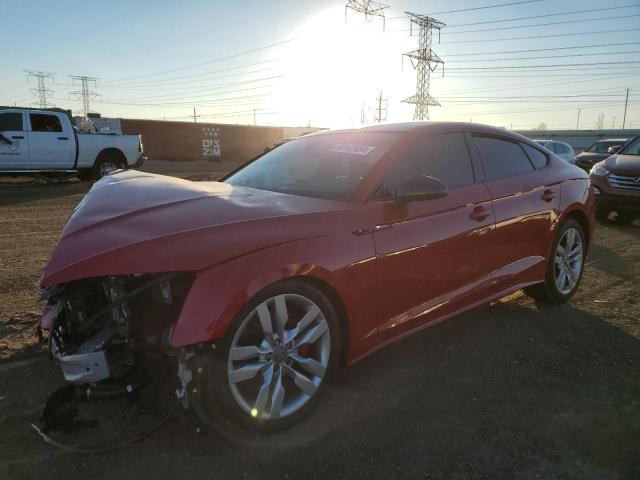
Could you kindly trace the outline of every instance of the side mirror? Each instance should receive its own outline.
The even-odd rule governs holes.
[[[403,206],[411,202],[441,198],[448,195],[448,188],[445,183],[435,178],[425,175],[419,175],[405,178],[398,187],[395,192],[394,203],[398,206]]]
[[[615,154],[620,148],[620,146],[613,146],[608,148],[608,153],[613,154]]]

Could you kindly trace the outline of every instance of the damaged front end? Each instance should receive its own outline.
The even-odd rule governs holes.
[[[134,385],[144,383],[150,359],[178,355],[170,343],[171,333],[194,278],[192,273],[177,272],[164,274],[113,276],[83,279],[52,287],[43,292],[47,302],[41,328],[49,331],[49,347],[51,356],[59,362],[66,380],[72,384],[91,385],[93,389],[86,389],[87,397],[92,391],[97,394],[117,390],[116,384],[130,391]],[[98,387],[98,382],[115,386],[111,390]]]

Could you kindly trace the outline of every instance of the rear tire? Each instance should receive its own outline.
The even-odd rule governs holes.
[[[113,152],[105,152],[100,154],[96,160],[92,169],[93,179],[98,180],[104,176],[124,167],[124,163],[119,155]]]
[[[578,289],[583,273],[586,242],[583,230],[580,224],[572,219],[568,219],[560,227],[553,245],[548,263],[544,282],[524,288],[527,295],[537,300],[555,304],[563,303],[570,299]]]
[[[230,326],[226,335],[214,350],[198,354],[194,359],[194,384],[189,400],[195,414],[206,429],[241,438],[247,432],[267,433],[286,429],[308,414],[321,396],[325,384],[338,364],[341,351],[341,332],[335,308],[321,290],[303,281],[291,279],[279,282],[266,288],[254,297],[239,313]],[[252,373],[239,379],[238,371],[251,369]],[[287,319],[282,328],[278,326],[280,317]],[[273,327],[270,335],[265,328],[265,323]],[[282,316],[279,311],[288,312]]]

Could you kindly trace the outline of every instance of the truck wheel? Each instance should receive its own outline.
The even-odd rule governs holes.
[[[93,176],[96,180],[101,178],[104,176],[109,174],[118,169],[124,168],[122,161],[119,156],[111,152],[107,152],[100,155],[96,161],[93,167]]]

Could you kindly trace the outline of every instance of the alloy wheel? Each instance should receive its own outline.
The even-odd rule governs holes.
[[[581,235],[576,228],[571,227],[565,231],[557,245],[555,256],[554,269],[555,283],[558,290],[562,295],[566,295],[573,291],[579,280],[582,272],[583,264],[583,244]]]
[[[328,368],[331,350],[331,337],[328,323],[320,308],[310,298],[297,294],[281,294],[265,300],[252,310],[241,322],[231,343],[227,365],[227,377],[232,396],[240,408],[252,417],[261,420],[270,420],[286,417],[300,410],[317,392]]]

